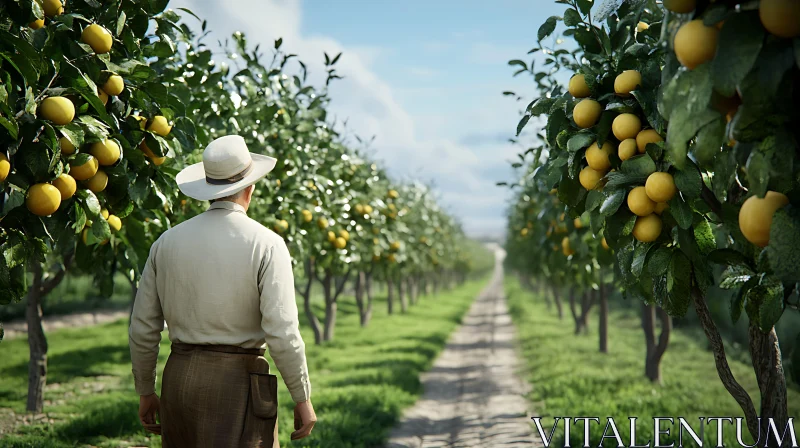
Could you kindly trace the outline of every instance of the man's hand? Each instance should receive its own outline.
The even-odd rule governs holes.
[[[317,420],[311,401],[309,400],[302,402],[296,404],[294,411],[294,427],[295,431],[291,434],[291,440],[297,440],[308,436],[311,432]]]
[[[157,421],[160,408],[160,403],[158,395],[154,393],[146,396],[140,396],[140,404],[138,413],[140,421],[146,430],[157,435],[161,435],[161,426]]]

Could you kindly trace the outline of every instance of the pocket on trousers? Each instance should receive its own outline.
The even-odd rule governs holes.
[[[276,375],[251,373],[250,376],[250,385],[251,407],[255,416],[264,419],[271,419],[277,416],[278,403],[277,402],[277,379]]]

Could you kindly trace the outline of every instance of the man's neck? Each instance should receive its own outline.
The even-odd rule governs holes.
[[[243,207],[246,213],[249,207],[249,201],[247,201],[243,198],[240,198],[236,200],[220,199],[222,200],[215,200],[212,202],[229,202],[237,204]]]

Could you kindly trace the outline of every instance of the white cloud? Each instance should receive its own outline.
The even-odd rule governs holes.
[[[376,156],[387,163],[392,174],[400,178],[412,176],[424,181],[431,179],[445,192],[459,190],[468,196],[444,195],[446,207],[457,209],[467,231],[485,233],[492,227],[495,234],[499,234],[503,227],[499,207],[493,210],[498,220],[486,219],[486,212],[473,213],[458,203],[468,198],[475,204],[482,202],[502,202],[504,196],[493,183],[497,180],[481,177],[482,159],[468,147],[459,143],[457,138],[451,139],[427,131],[423,141],[414,118],[400,104],[391,86],[377,75],[371,65],[384,54],[384,49],[373,47],[348,47],[328,36],[301,34],[302,11],[300,2],[292,0],[239,0],[235,9],[222,2],[210,2],[203,0],[173,0],[171,7],[187,7],[209,21],[208,28],[216,31],[212,39],[221,39],[238,30],[244,32],[251,44],[261,43],[263,47],[270,46],[274,39],[282,36],[285,50],[297,53],[308,66],[312,80],[324,81],[323,52],[333,55],[344,52],[337,65],[337,71],[346,78],[337,81],[331,86],[332,111],[339,120],[348,119],[348,127],[364,138],[377,137],[372,147],[376,149]],[[418,75],[429,75],[434,72],[419,68],[409,68]],[[501,59],[507,57],[481,46],[482,51]],[[445,45],[428,43],[427,50],[446,49]]]

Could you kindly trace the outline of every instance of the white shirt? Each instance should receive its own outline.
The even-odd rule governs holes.
[[[310,399],[310,384],[303,340],[300,334],[290,253],[282,238],[246,215],[243,206],[227,201],[213,202],[207,211],[165,232],[152,246],[142,276],[134,305],[129,334],[134,379],[137,393],[145,396],[155,392],[156,366],[162,330],[167,322],[170,341],[191,344],[231,345],[246,348],[264,348],[265,344],[295,403]]]

